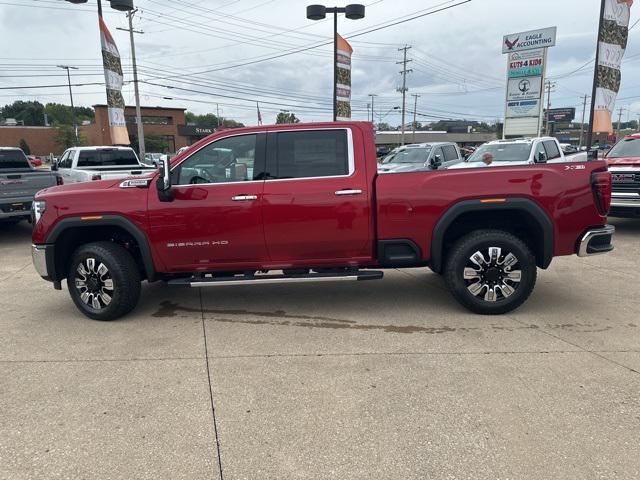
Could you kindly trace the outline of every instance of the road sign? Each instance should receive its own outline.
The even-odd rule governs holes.
[[[548,114],[548,120],[556,122],[568,123],[574,120],[575,116],[575,108],[571,107],[572,108],[563,108],[549,109]]]
[[[542,29],[523,32],[503,36],[502,52],[503,54],[520,51],[541,48],[546,48],[555,46],[556,40],[556,36],[557,26]]]

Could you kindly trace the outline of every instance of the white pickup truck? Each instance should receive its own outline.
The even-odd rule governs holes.
[[[141,163],[133,149],[129,147],[101,146],[92,146],[90,147],[75,147],[67,149],[53,167],[63,179],[65,184],[110,179],[117,179],[148,174],[156,169]]]
[[[557,139],[553,137],[534,137],[491,141],[480,146],[464,162],[448,167],[453,169],[488,166],[501,166],[524,165],[538,163],[557,163],[587,160],[585,151],[573,155],[565,156]],[[489,154],[491,161],[487,164],[483,160],[486,154]]]

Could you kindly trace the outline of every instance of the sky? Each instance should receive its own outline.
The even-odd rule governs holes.
[[[582,113],[582,95],[590,94],[600,0],[365,0],[366,18],[352,21],[340,15],[338,31],[350,41],[354,51],[352,62],[352,118],[366,120],[373,93],[375,120],[399,125],[402,100],[399,92],[402,46],[411,46],[407,54],[412,72],[407,75],[407,110],[412,112],[417,93],[417,119],[423,123],[443,119],[465,119],[494,122],[504,115],[506,56],[501,53],[502,35],[551,26],[558,28],[557,44],[549,50],[547,76],[556,83],[551,96],[551,108],[576,107],[578,122]],[[305,6],[320,0],[133,0],[138,10],[133,19],[134,29],[144,32],[135,36],[142,106],[182,107],[196,113],[216,113],[251,125],[257,123],[256,101],[259,105],[265,123],[273,123],[279,110],[293,111],[302,121],[331,120],[332,83],[332,19],[313,21],[306,19]],[[65,72],[55,65],[74,65],[72,84],[98,84],[73,87],[75,105],[105,104],[99,36],[95,0],[77,6],[63,0],[0,0],[0,105],[18,100],[69,103]],[[640,24],[632,28],[622,68],[622,82],[616,108],[623,108],[622,121],[640,118]],[[128,32],[116,29],[129,26],[125,14],[110,8],[108,0],[104,0],[104,18],[120,50],[126,82],[133,80]],[[133,83],[127,83],[122,90],[127,105],[134,105]],[[631,8],[631,26],[640,19],[640,3]],[[446,7],[450,8],[392,26],[386,25]],[[340,0],[328,5],[345,6],[347,2]]]

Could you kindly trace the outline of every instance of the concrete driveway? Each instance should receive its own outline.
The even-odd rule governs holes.
[[[473,316],[460,308],[445,291],[441,278],[424,269],[390,271],[383,281],[316,285],[232,287],[200,290],[145,284],[141,303],[134,313],[119,321],[104,323],[88,320],[75,309],[66,291],[56,292],[36,275],[30,263],[30,226],[0,227],[0,479],[411,479],[425,478],[444,479],[627,479],[640,478],[640,221],[611,219],[618,229],[613,254],[583,259],[572,257],[555,259],[550,269],[540,273],[535,293],[518,312],[498,317]]]

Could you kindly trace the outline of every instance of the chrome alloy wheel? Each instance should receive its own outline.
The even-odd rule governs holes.
[[[102,263],[98,263],[95,258],[87,258],[77,265],[74,281],[76,289],[79,291],[81,300],[87,305],[97,310],[105,308],[109,305],[112,299],[114,288],[113,280],[107,267]]]
[[[468,291],[474,296],[481,297],[488,302],[494,302],[511,296],[517,290],[522,278],[522,271],[518,269],[519,260],[512,252],[506,252],[503,256],[502,247],[489,247],[485,250],[475,252],[468,260],[462,276],[467,284]]]

